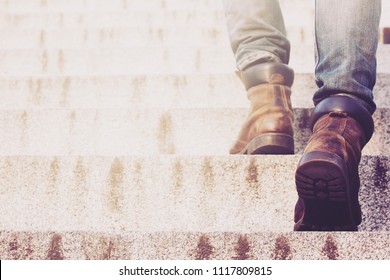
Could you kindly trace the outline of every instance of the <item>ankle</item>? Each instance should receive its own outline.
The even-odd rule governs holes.
[[[265,63],[255,64],[250,66],[242,71],[241,75],[243,83],[247,90],[255,86],[263,84],[267,84],[284,85],[290,87],[292,86],[294,79],[294,72],[291,68],[284,64],[280,63],[269,62]]]
[[[332,96],[317,104],[314,110],[311,118],[310,125],[312,131],[316,130],[315,127],[318,126],[318,121],[325,115],[332,113],[333,116],[338,116],[338,115],[351,118],[357,122],[361,127],[363,131],[365,138],[365,144],[371,139],[374,131],[374,125],[372,116],[366,108],[354,99],[346,96]]]

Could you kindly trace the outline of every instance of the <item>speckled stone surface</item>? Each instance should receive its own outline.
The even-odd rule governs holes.
[[[244,156],[202,157],[153,156],[147,157],[20,157],[2,157],[0,161],[0,212],[10,214],[0,216],[0,230],[31,231],[86,231],[119,233],[135,231],[148,232],[172,231],[177,232],[227,232],[239,230],[244,233],[261,231],[276,232],[290,232],[293,227],[293,210],[297,197],[294,181],[294,172],[300,156],[264,156],[248,157]],[[390,204],[389,163],[388,156],[377,157],[366,156],[362,158],[361,175],[362,186],[360,194],[364,216],[360,231],[390,231]]]
[[[0,143],[0,155],[111,155],[119,156],[128,155],[150,156],[155,155],[227,155],[230,147],[237,137],[239,130],[247,115],[247,109],[219,108],[170,109],[170,110],[150,108],[144,109],[132,108],[134,109],[90,109],[70,110],[66,109],[22,110],[0,110]],[[375,133],[363,152],[367,155],[389,155],[390,144],[390,123],[386,120],[390,119],[390,110],[386,108],[379,108],[374,116],[376,127]],[[309,122],[312,109],[294,109],[295,123],[295,152],[301,155],[311,134],[309,127]]]
[[[111,49],[107,48],[75,49],[50,49],[46,50],[32,49],[20,49],[0,50],[2,61],[0,68],[0,75],[24,76],[41,75],[90,75],[113,75],[158,74],[162,73],[179,75],[184,74],[197,74],[230,73],[235,71],[234,58],[231,51],[228,47],[223,48],[210,46],[200,48],[196,47],[168,47],[156,48],[152,46]],[[309,45],[294,49],[291,54],[290,66],[298,72],[313,72],[315,61],[308,53],[314,54],[314,47]],[[390,59],[387,54],[390,50],[390,45],[380,45],[378,49],[378,71],[384,73],[390,73],[389,65]],[[137,65],[137,67],[130,66]]]
[[[0,259],[67,260],[87,259],[102,260],[122,260],[126,259],[133,260],[235,260],[347,260],[390,260],[390,233],[386,232],[378,233],[273,233],[253,233],[249,234],[231,233],[129,233],[125,235],[111,235],[96,233],[81,233],[77,232],[61,233],[52,233],[0,232]]]
[[[155,75],[77,76],[0,77],[0,89],[2,100],[0,108],[8,110],[17,110],[29,108],[40,109],[139,109],[162,108],[167,110],[174,108],[201,108],[205,109],[220,108],[248,108],[249,102],[246,96],[246,91],[237,75],[233,73],[226,74],[197,74],[169,75],[159,74]],[[297,72],[295,76],[291,99],[294,108],[313,108],[312,95],[317,90],[313,74]],[[390,108],[390,74],[378,73],[376,85],[374,91],[375,100],[379,108]]]

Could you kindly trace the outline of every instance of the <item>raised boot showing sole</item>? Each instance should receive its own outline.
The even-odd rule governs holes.
[[[265,63],[252,66],[241,73],[243,82],[247,89],[247,96],[251,103],[248,116],[241,129],[238,138],[230,150],[230,154],[294,154],[293,125],[293,115],[291,103],[291,86],[293,82],[293,72],[290,68],[283,64],[277,63]]]
[[[296,183],[298,195],[304,202],[305,211],[304,215],[296,225],[294,230],[307,231],[335,231],[356,231],[357,227],[360,222],[359,214],[355,214],[357,208],[360,213],[359,205],[354,197],[353,199],[353,189],[360,188],[357,184],[350,181],[347,168],[342,159],[333,154],[324,152],[312,152],[305,155],[302,159],[296,172]]]
[[[362,105],[352,98],[344,96],[334,96],[316,106],[313,115],[313,136],[311,137],[297,168],[295,178],[299,201],[296,208],[294,230],[299,231],[356,231],[361,221],[361,211],[358,199],[360,184],[358,169],[361,156],[361,151],[373,134],[373,123],[371,115]]]

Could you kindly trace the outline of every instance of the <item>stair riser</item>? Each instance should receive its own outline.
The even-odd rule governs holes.
[[[159,0],[155,1],[131,0],[113,0],[108,2],[104,0],[87,0],[83,1],[75,0],[64,1],[32,0],[21,0],[14,1],[2,0],[0,3],[0,7],[1,11],[14,12],[93,12],[98,11],[103,12],[131,10],[132,11],[159,11],[163,10],[174,11],[172,10],[189,12],[188,11],[200,9],[209,10],[222,10],[221,1],[199,0],[201,1],[173,1]]]
[[[1,26],[24,28],[37,28],[41,29],[50,28],[63,28],[110,27],[143,27],[138,24],[142,22],[147,26],[151,28],[170,28],[180,26],[186,27],[190,26],[195,27],[222,28],[226,28],[226,23],[224,11],[222,10],[195,9],[186,11],[168,11],[161,9],[156,11],[145,10],[127,11],[119,10],[112,12],[93,12],[89,11],[84,13],[78,12],[65,12],[61,11],[57,13],[38,12],[32,13],[9,13],[5,14],[0,12],[0,20]],[[311,12],[304,12],[308,15],[298,17],[291,13],[285,14],[285,20],[288,29],[291,26],[299,26],[312,29],[314,17]]]
[[[2,187],[0,199],[1,212],[13,214],[1,216],[1,230],[16,231],[77,231],[122,233],[131,231],[154,232],[222,232],[226,231],[255,232],[290,232],[293,227],[293,212],[297,197],[294,181],[294,173],[300,156],[171,157],[39,157],[1,157],[0,166],[0,182]],[[364,156],[360,167],[361,187],[360,197],[363,213],[362,231],[390,231],[390,206],[389,163],[388,157],[374,157]]]
[[[84,48],[129,48],[139,46],[189,46],[218,46],[230,49],[229,44],[227,30],[225,26],[218,27],[212,26],[204,28],[189,25],[165,26],[157,26],[152,29],[149,25],[144,27],[114,28],[92,28],[62,29],[60,33],[55,29],[46,30],[42,29],[22,29],[10,28],[0,30],[1,49],[29,49]],[[314,32],[312,28],[310,29],[299,26],[292,26],[288,28],[288,36],[292,45],[301,44],[313,45],[314,39]]]
[[[0,77],[0,87],[1,97],[0,108],[10,110],[17,109],[48,109],[52,108],[65,109],[105,109],[158,108],[249,108],[249,104],[243,84],[234,73],[221,75],[143,75],[121,76],[81,76],[45,77]],[[312,96],[317,89],[313,74],[309,73],[296,73],[291,97],[294,108],[313,108]],[[390,108],[390,74],[383,74],[379,73],[374,91],[375,100],[379,108]]]
[[[390,258],[389,249],[390,233],[373,234],[339,233],[296,233],[278,234],[274,233],[252,234],[224,233],[165,233],[151,234],[131,233],[125,236],[111,236],[106,234],[92,233],[35,233],[13,232],[0,232],[0,255],[2,259],[67,259],[122,260],[126,259],[131,260],[241,260],[294,260],[386,260]]]
[[[138,24],[141,22],[146,23],[151,28],[160,28],[163,26],[168,28],[180,26],[192,26],[213,28],[225,26],[225,16],[223,11],[204,11],[194,10],[186,12],[172,11],[161,11],[157,12],[143,11],[132,12],[119,10],[115,12],[88,12],[84,13],[70,12],[48,13],[43,12],[39,13],[0,13],[0,23],[2,27],[33,28],[43,29],[48,28],[52,29],[57,28],[68,28],[115,27],[123,28],[124,27],[143,27]]]
[[[22,111],[0,111],[0,128],[2,132],[0,136],[0,155],[145,155],[168,154],[195,155],[226,155],[231,145],[236,138],[247,113],[247,109],[213,109],[207,110],[197,109],[151,110],[133,109],[129,110],[44,110]],[[363,152],[370,155],[390,155],[389,125],[388,121],[390,112],[386,109],[378,109],[374,116],[376,129],[373,137]],[[297,154],[302,153],[311,134],[309,124],[311,109],[295,109],[295,149]]]
[[[122,49],[54,50],[0,50],[0,58],[2,62],[0,66],[0,75],[43,75],[47,74],[54,75],[116,75],[145,74],[178,74],[201,73],[205,74],[230,73],[235,71],[235,60],[230,48],[210,47],[201,48],[182,48],[178,47],[172,48],[159,48],[155,47]],[[290,65],[298,72],[314,72],[314,46],[298,48],[292,51]],[[378,51],[378,73],[390,73],[390,58],[387,54],[390,46],[386,45],[381,45]],[[311,53],[313,56],[307,55]]]

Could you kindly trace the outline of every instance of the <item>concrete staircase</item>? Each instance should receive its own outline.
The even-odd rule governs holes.
[[[281,0],[292,45],[291,65],[297,72],[292,99],[296,118],[296,156],[230,156],[227,151],[246,115],[248,104],[243,86],[235,74],[235,63],[228,42],[221,2],[217,0],[0,0],[0,210],[0,259],[390,259],[390,147],[390,45],[380,45],[378,52],[378,78],[375,94],[378,109],[375,114],[376,132],[364,151],[360,169],[362,185],[360,196],[363,212],[363,222],[357,233],[292,233],[294,204],[297,198],[293,177],[297,162],[309,137],[308,118],[312,109],[311,96],[315,89],[313,75],[313,0]],[[381,26],[389,26],[390,1],[384,0]]]

